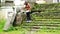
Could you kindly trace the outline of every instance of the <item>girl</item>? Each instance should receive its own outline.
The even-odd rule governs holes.
[[[25,2],[25,8],[26,10],[27,22],[31,22],[30,11],[31,8],[29,3],[27,2]]]

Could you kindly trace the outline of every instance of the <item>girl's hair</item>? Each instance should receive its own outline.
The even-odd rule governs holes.
[[[25,2],[25,5],[29,4],[27,3],[29,2]]]

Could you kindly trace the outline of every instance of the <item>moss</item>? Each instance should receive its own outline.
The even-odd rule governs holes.
[[[51,4],[34,4],[31,10],[38,10],[36,9],[44,11],[42,10],[49,10],[47,11],[52,10],[58,11],[57,10],[59,9],[60,11],[60,3],[55,3]]]

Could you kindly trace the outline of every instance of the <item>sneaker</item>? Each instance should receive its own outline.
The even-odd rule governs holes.
[[[31,20],[27,20],[27,22],[31,22]]]

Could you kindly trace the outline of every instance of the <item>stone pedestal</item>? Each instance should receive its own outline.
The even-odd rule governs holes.
[[[16,16],[14,22],[13,21],[13,26],[18,26],[22,24],[23,20],[25,20],[26,16],[26,14],[19,12]]]

